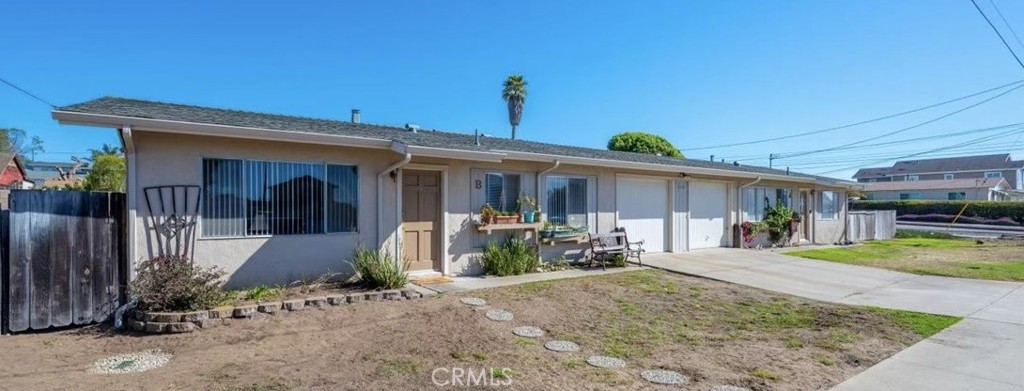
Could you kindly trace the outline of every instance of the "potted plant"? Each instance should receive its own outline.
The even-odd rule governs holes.
[[[495,219],[496,211],[489,203],[485,203],[481,208],[480,212],[482,223],[485,225],[495,223]]]
[[[533,223],[540,220],[536,218],[535,212],[538,208],[536,199],[524,193],[519,197],[518,203],[521,217],[522,215],[522,222],[529,223]]]

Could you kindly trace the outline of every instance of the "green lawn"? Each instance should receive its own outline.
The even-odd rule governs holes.
[[[978,245],[974,240],[954,239],[917,238],[900,238],[883,241],[874,241],[851,247],[808,250],[786,253],[789,255],[825,261],[883,268],[919,274],[981,279],[1016,281],[1024,281],[1024,243],[1008,241],[992,241]]]

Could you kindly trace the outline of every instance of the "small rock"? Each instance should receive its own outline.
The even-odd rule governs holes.
[[[144,321],[146,320],[145,315],[146,317],[146,313],[142,311],[136,310],[135,310],[132,317],[136,320],[145,322]]]
[[[357,303],[363,301],[365,297],[364,294],[349,294],[351,295],[347,295],[347,302],[350,303]]]
[[[128,318],[125,322],[128,328],[134,331],[141,332],[145,330],[146,324],[145,322],[132,318]]]
[[[328,303],[335,306],[341,305],[347,303],[347,295],[336,294],[334,295],[328,295],[327,298]]]
[[[203,320],[196,321],[192,323],[201,329],[207,329],[213,327],[223,321],[219,319],[205,319]]]
[[[546,349],[557,352],[576,352],[580,350],[580,346],[574,342],[568,341],[550,341],[544,344],[544,346]]]
[[[378,291],[376,292],[371,292],[365,293],[365,297],[366,301],[380,301],[383,297],[383,293]]]
[[[151,322],[147,322],[145,326],[145,333],[163,333],[166,329],[167,323]]]
[[[381,292],[382,295],[384,300],[397,300],[401,298],[401,292],[397,290],[386,290]]]
[[[402,296],[406,298],[407,299],[417,299],[422,297],[422,294],[414,289],[402,289],[401,292]]]
[[[711,388],[710,391],[752,391],[748,388],[740,387],[728,385],[718,385]]]
[[[305,306],[307,307],[320,308],[324,308],[328,306],[328,303],[326,297],[311,297],[305,299]]]
[[[166,332],[171,333],[185,333],[194,331],[196,329],[196,325],[192,323],[188,322],[178,322],[176,323],[169,323],[166,328]]]
[[[156,322],[163,323],[180,322],[182,318],[182,313],[169,313],[151,312],[146,314],[146,322]]]
[[[283,302],[284,308],[290,311],[302,311],[305,307],[306,301],[303,299],[297,299],[295,300],[287,300]]]
[[[665,370],[645,370],[641,372],[641,377],[646,381],[657,384],[670,385],[683,385],[689,383],[689,378],[681,373]]]
[[[232,314],[236,318],[250,318],[254,316],[258,313],[258,305],[247,305],[243,306],[235,307]]]
[[[605,368],[620,369],[626,367],[626,362],[623,360],[618,358],[605,356],[591,356],[586,359],[586,361],[589,365],[601,368]]]
[[[538,327],[530,326],[520,326],[522,327],[517,327],[512,330],[513,334],[521,337],[532,338],[538,338],[544,335],[544,331]]]
[[[270,314],[275,314],[281,310],[282,304],[279,302],[270,302],[268,303],[260,303],[257,308],[259,312]]]
[[[471,306],[478,307],[487,305],[487,304],[486,300],[479,298],[471,297],[467,297],[469,298],[462,298],[460,301],[465,304]]]
[[[493,309],[486,312],[485,316],[489,319],[494,321],[505,322],[510,321],[514,319],[514,315],[510,312],[506,310],[497,309]]]

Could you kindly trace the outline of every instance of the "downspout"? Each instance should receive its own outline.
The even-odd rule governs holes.
[[[541,190],[542,188],[542,176],[543,176],[557,169],[560,165],[560,160],[554,160],[553,165],[550,167],[539,172],[536,177],[536,199],[538,203],[538,209],[539,207]]]
[[[384,231],[383,224],[384,226],[383,209],[384,200],[383,191],[384,177],[391,172],[400,168],[410,162],[412,158],[412,154],[408,151],[407,147],[403,147],[401,152],[397,151],[396,152],[403,154],[403,158],[378,173],[377,178],[377,234],[376,241],[379,250],[383,245]],[[401,213],[401,198],[399,194],[400,189],[396,191],[396,213]],[[397,257],[398,244],[396,239],[395,250],[392,255]]]
[[[745,244],[742,235],[742,228],[743,204],[743,197],[744,189],[748,187],[752,186],[762,181],[762,177],[758,176],[754,181],[745,184],[739,185],[737,193],[737,219],[739,222],[737,223],[741,233],[739,240],[739,248],[745,248]]]
[[[131,125],[123,125],[118,131],[126,161],[126,181],[125,185],[127,217],[125,222],[126,242],[125,276],[123,276],[125,282],[129,282],[133,279],[135,270],[134,263],[137,258],[137,240],[136,223],[137,215],[136,152],[132,136]],[[136,306],[137,302],[133,299],[122,305],[115,311],[114,318],[115,329],[120,330],[124,328],[123,318],[127,312]],[[122,282],[118,280],[118,285],[125,286]],[[124,298],[124,291],[119,293]]]

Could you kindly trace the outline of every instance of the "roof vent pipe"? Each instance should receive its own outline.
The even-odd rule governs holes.
[[[713,155],[710,155],[710,161],[714,162],[715,155],[711,154]]]
[[[351,122],[356,124],[360,123],[360,110],[358,109],[352,109],[351,112]]]
[[[790,167],[787,166],[786,169],[786,175],[790,175]]]
[[[420,126],[415,124],[409,123],[408,122],[405,126],[407,129],[413,133],[417,133],[420,128]]]

